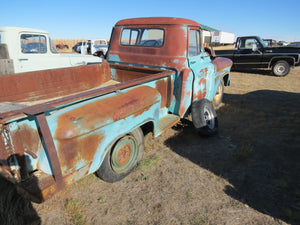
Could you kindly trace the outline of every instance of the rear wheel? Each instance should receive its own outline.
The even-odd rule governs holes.
[[[206,99],[202,99],[192,104],[192,121],[195,128],[199,133],[203,135],[210,136],[214,135],[218,133],[218,122],[216,112],[214,108],[212,103]]]
[[[141,160],[143,155],[144,147],[144,138],[142,130],[139,127],[130,133],[125,135],[116,141],[106,156],[98,171],[96,172],[99,177],[103,180],[109,182],[115,182],[120,180],[127,176],[137,165]]]
[[[282,60],[277,62],[276,62],[273,67],[272,70],[274,75],[277,76],[286,76],[290,71],[290,66],[286,61]]]

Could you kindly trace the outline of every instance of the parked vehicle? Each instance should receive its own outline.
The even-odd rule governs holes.
[[[224,58],[217,58],[212,61],[206,54],[200,38],[201,28],[199,24],[191,20],[175,18],[139,18],[122,20],[116,23],[113,29],[107,59],[100,65],[91,65],[0,76],[0,174],[16,184],[19,191],[35,201],[39,202],[47,199],[60,190],[88,174],[95,173],[103,180],[109,182],[119,181],[129,174],[142,159],[144,147],[144,131],[151,130],[155,137],[174,125],[182,118],[192,114],[193,123],[197,131],[205,135],[217,134],[218,128],[218,121],[212,102],[218,102],[222,96],[219,91],[221,86],[230,84],[230,74],[231,60]]]
[[[270,39],[263,39],[263,40],[267,47],[268,46],[277,46],[277,44],[276,40]]]
[[[97,57],[71,54],[59,54],[55,46],[52,42],[47,31],[29,28],[7,27],[0,27],[0,75],[7,74],[18,73],[43,70],[57,68],[63,68],[97,63],[101,63],[102,60]]]
[[[290,47],[287,46],[283,47],[274,47],[266,46],[263,40],[256,36],[249,36],[245,37],[238,37],[236,43],[234,50],[215,50],[215,56],[226,57],[233,61],[233,68],[266,68],[271,69],[274,75],[279,76],[286,76],[290,72],[290,68],[296,66],[300,66],[300,48]]]
[[[83,54],[90,54],[95,56],[104,57],[108,49],[108,44],[106,40],[104,39],[92,39],[94,40],[89,40],[82,42],[81,41],[81,45],[78,45],[77,48],[77,52]]]
[[[289,44],[285,41],[279,41],[276,43],[280,46],[287,46]]]
[[[221,31],[212,31],[211,34],[212,34],[212,38],[211,40],[212,44],[216,45],[216,44],[220,45],[233,44],[235,40],[235,35],[232,33]]]
[[[287,45],[287,46],[292,47],[300,47],[300,42],[292,42]]]
[[[84,42],[80,42],[76,43],[72,48],[72,51],[74,52],[81,53],[79,52],[80,50],[80,46],[82,46]]]

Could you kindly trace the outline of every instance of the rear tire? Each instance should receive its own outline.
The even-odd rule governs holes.
[[[96,172],[99,177],[103,180],[111,183],[119,181],[125,177],[132,172],[132,171],[138,164],[141,160],[143,155],[144,149],[144,136],[140,127],[130,133],[125,135],[117,140],[112,146],[110,150],[107,154],[98,171]]]
[[[210,136],[214,135],[218,133],[218,122],[216,112],[214,108],[212,103],[206,99],[202,99],[202,100],[197,101],[192,104],[192,110],[191,108],[192,114],[192,121],[195,128],[199,133],[206,136]]]
[[[276,62],[273,67],[272,70],[273,74],[276,76],[282,77],[287,75],[290,71],[290,66],[286,61],[282,60],[277,62]]]

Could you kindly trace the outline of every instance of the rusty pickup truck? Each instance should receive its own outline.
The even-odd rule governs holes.
[[[195,21],[178,18],[137,18],[122,20],[116,23],[112,31],[110,44],[106,59],[101,65],[91,65],[6,75],[0,76],[0,174],[15,184],[18,191],[33,201],[42,202],[72,183],[89,174],[95,173],[103,180],[109,182],[119,181],[130,173],[142,158],[144,147],[144,130],[151,128],[155,137],[174,125],[182,118],[192,114],[193,123],[197,131],[205,135],[214,135],[219,128],[213,102],[218,103],[222,96],[223,85],[229,85],[232,61],[225,58],[216,58],[212,60],[204,51],[201,26]]]

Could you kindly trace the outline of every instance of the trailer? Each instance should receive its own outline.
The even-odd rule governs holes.
[[[212,31],[212,37],[211,42],[215,44],[221,44],[219,45],[226,44],[233,44],[235,40],[235,35],[236,34],[227,32],[221,31]]]

